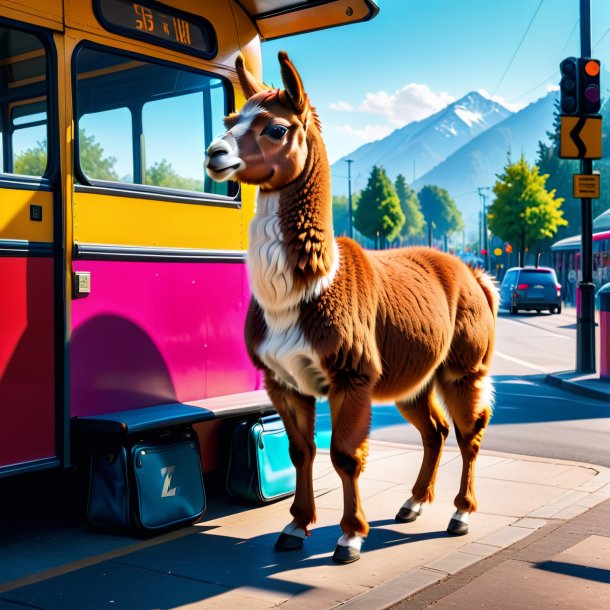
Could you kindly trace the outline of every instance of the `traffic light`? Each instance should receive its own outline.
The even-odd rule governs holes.
[[[600,97],[600,61],[588,58],[578,58],[578,71],[577,82],[579,94],[578,107],[579,105],[579,114],[584,115],[598,114],[601,106]]]
[[[579,92],[578,83],[579,71],[578,67],[579,61],[574,57],[568,57],[561,62],[560,67],[561,78],[560,85],[560,109],[562,114],[567,115],[574,115],[579,113]]]

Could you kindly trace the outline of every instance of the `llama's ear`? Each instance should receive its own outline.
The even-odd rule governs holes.
[[[242,54],[240,52],[236,60],[236,70],[244,95],[248,100],[253,95],[267,89],[266,87],[257,81],[247,68]]]
[[[287,52],[279,51],[278,58],[280,63],[281,69],[282,80],[287,94],[296,111],[300,113],[304,111],[306,106],[306,96],[301,79],[296,69],[288,57]]]

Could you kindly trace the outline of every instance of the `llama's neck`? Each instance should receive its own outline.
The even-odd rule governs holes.
[[[339,260],[338,248],[333,237],[330,183],[330,172],[324,150],[322,156],[310,155],[304,170],[299,178],[284,188],[272,191],[259,191],[257,198],[257,212],[250,226],[250,243],[248,251],[248,264],[253,294],[266,311],[283,311],[298,306],[302,301],[317,297],[330,285],[337,271]]]
[[[297,276],[301,278],[307,283],[328,274],[333,267],[335,254],[332,219],[332,202],[330,169],[323,144],[320,137],[308,137],[309,154],[303,171],[298,179],[280,190],[279,213],[283,238],[288,256]]]

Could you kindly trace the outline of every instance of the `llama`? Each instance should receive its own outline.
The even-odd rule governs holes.
[[[344,503],[340,536],[333,557],[339,563],[356,561],[369,528],[360,502],[358,480],[367,459],[372,400],[393,400],[404,417],[422,433],[423,461],[410,498],[400,507],[395,520],[410,523],[422,513],[422,504],[433,501],[435,478],[449,426],[446,414],[452,419],[463,461],[461,482],[447,531],[455,536],[468,533],[468,515],[477,509],[474,488],[475,462],[491,410],[491,386],[488,375],[493,350],[498,299],[490,277],[448,254],[422,247],[367,252],[349,238],[333,238],[330,171],[317,114],[306,96],[301,78],[285,52],[278,53],[285,90],[272,90],[256,81],[239,55],[235,64],[246,101],[241,111],[225,118],[227,132],[211,144],[206,152],[206,171],[213,180],[234,180],[259,186],[255,215],[250,225],[247,262],[252,292],[244,335],[251,359],[263,371],[266,390],[288,433],[291,458],[296,470],[296,491],[290,511],[292,520],[279,535],[275,546],[282,550],[300,548],[316,518],[311,470],[316,451],[314,440],[315,401],[320,395],[328,398],[332,418],[331,460],[342,482]]]

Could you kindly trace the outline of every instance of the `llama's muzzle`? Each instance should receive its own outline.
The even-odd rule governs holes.
[[[224,136],[213,141],[206,151],[205,164],[205,168],[209,177],[216,181],[223,182],[228,180],[245,165],[239,156],[235,140],[230,134],[225,134]]]

